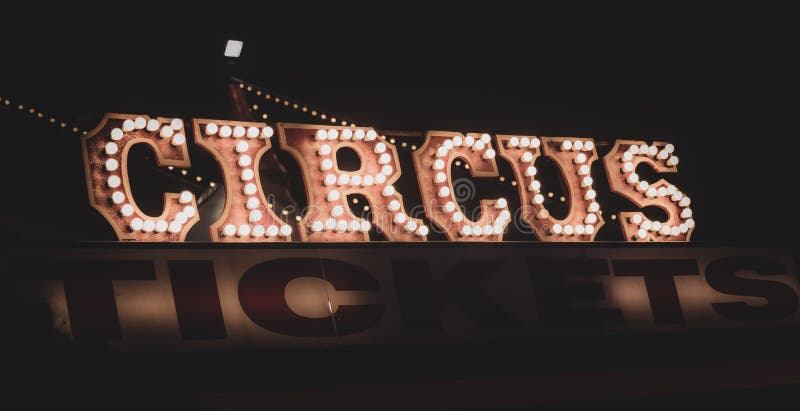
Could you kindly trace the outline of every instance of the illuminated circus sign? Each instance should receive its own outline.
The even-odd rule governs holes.
[[[153,149],[159,166],[191,167],[186,137],[192,135],[195,143],[213,156],[223,173],[226,201],[222,214],[209,228],[212,242],[288,242],[297,231],[295,238],[309,242],[369,242],[369,232],[376,226],[389,241],[426,241],[431,230],[436,228],[452,241],[501,241],[512,216],[518,215],[541,241],[562,242],[592,242],[604,221],[591,172],[593,167],[604,167],[610,189],[641,208],[654,206],[666,213],[665,221],[651,220],[641,212],[620,212],[618,220],[626,241],[689,241],[695,226],[689,197],[668,180],[646,181],[635,172],[641,162],[659,173],[677,173],[678,158],[672,143],[618,140],[601,162],[593,138],[548,137],[429,131],[421,147],[413,154],[413,170],[401,170],[396,148],[373,129],[280,123],[274,128],[264,123],[203,119],[194,119],[189,125],[178,119],[107,113],[100,125],[83,137],[82,142],[90,204],[100,212],[112,226],[121,241],[183,241],[191,227],[200,220],[195,197],[191,192],[165,193],[162,215],[152,216],[143,213],[132,196],[127,165],[129,150],[136,144],[147,144]],[[290,153],[299,164],[309,205],[296,225],[283,222],[268,205],[258,173],[260,159],[276,139],[280,149]],[[473,221],[462,209],[455,195],[450,166],[457,159],[466,163],[473,177],[498,177],[498,156],[512,166],[521,207],[512,211],[506,198],[485,198],[480,201],[480,217]],[[565,218],[556,218],[547,209],[535,162],[542,155],[555,163],[566,186],[569,208]],[[430,228],[420,216],[410,215],[402,194],[394,186],[403,171],[416,173],[426,218],[436,226]],[[354,171],[341,171],[336,156],[337,150],[347,147],[357,153],[361,167]],[[355,193],[364,196],[373,211],[368,218],[356,216],[347,205],[347,196]]]

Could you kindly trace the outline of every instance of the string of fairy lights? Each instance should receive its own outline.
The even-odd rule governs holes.
[[[286,95],[232,76],[231,81],[244,91],[250,94],[254,102],[249,107],[256,117],[267,121],[270,117],[266,111],[265,104],[270,104],[286,110],[294,110],[307,115],[318,121],[340,126],[358,127],[355,122],[347,120],[332,112],[293,98]],[[35,119],[39,119],[53,125],[54,127],[69,131],[74,135],[88,134],[86,130],[54,116],[48,115],[32,106],[14,101],[9,98],[0,97],[0,109],[14,110],[20,113],[26,113]],[[169,171],[176,172],[182,177],[194,180],[194,184],[203,183],[204,177],[200,175],[189,176],[190,171],[186,169],[176,169],[170,165]],[[395,138],[381,135],[380,138],[405,150],[415,151],[419,146],[402,141],[398,144]],[[499,176],[497,181],[516,187],[518,182],[513,177]],[[457,159],[453,165],[469,170],[469,165]],[[208,186],[214,191],[218,184],[213,181],[208,181]],[[566,202],[565,196],[559,196],[559,202]],[[555,193],[549,192],[546,197],[553,198]],[[283,212],[284,217],[289,213]],[[296,216],[297,221],[302,217]],[[354,199],[354,203],[359,200]]]

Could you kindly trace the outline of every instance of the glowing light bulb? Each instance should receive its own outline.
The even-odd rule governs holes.
[[[447,177],[445,173],[443,172],[439,172],[435,174],[434,181],[437,183],[444,183],[447,179]]]
[[[155,224],[155,232],[160,233],[161,233],[165,232],[168,228],[168,223],[164,220],[158,220]]]
[[[495,150],[494,150],[490,148],[484,152],[483,157],[485,159],[491,159],[495,158],[496,154]]]
[[[343,215],[344,213],[344,207],[340,205],[336,205],[338,206],[334,206],[331,210],[331,216],[335,217],[339,217]]]
[[[629,184],[637,184],[639,181],[639,177],[637,173],[632,173],[627,176],[626,180],[628,183]]]
[[[214,123],[208,123],[205,128],[205,131],[206,135],[216,135],[219,130],[218,126]]]
[[[649,147],[645,144],[640,144],[638,150],[641,155],[647,155],[648,153]]]
[[[454,211],[456,207],[454,203],[450,201],[449,201],[442,207],[444,212],[449,213],[453,212]]]
[[[378,154],[383,153],[386,151],[386,147],[385,143],[381,142],[378,142],[374,147],[373,149],[374,153]]]
[[[251,227],[247,224],[240,224],[238,228],[236,234],[240,237],[244,237],[249,235],[251,231]]]
[[[135,125],[134,121],[129,119],[125,120],[124,120],[122,127],[122,130],[126,132],[131,131],[134,129]]]
[[[324,229],[324,225],[322,221],[314,221],[311,226],[311,231],[314,232],[320,232]]]
[[[502,209],[506,208],[508,204],[506,199],[501,197],[500,199],[499,197],[495,203],[495,207],[501,209]]]
[[[428,235],[429,231],[428,227],[424,225],[420,225],[415,234],[421,237],[423,237]]]
[[[322,171],[329,170],[333,167],[333,163],[331,159],[327,158],[321,162],[320,167]]]
[[[119,128],[113,128],[110,134],[111,139],[116,141],[120,140],[124,136],[124,132]]]
[[[366,186],[371,186],[374,182],[375,178],[373,176],[369,175],[364,176],[363,178],[359,175],[354,175],[351,179],[351,185],[356,186],[358,186],[362,184]]]
[[[353,135],[353,131],[350,129],[344,129],[343,131],[342,129],[341,138],[344,140],[348,140],[352,139]]]
[[[291,226],[287,225],[282,225],[280,229],[280,232],[281,236],[287,237],[291,235],[292,231],[292,230]]]
[[[464,217],[463,213],[459,212],[455,212],[451,217],[451,220],[454,222],[458,223],[462,221],[463,221]]]
[[[563,231],[565,235],[573,235],[574,233],[574,228],[572,225],[568,224],[564,226],[564,230]]]
[[[668,236],[671,234],[671,227],[667,225],[665,225],[661,227],[660,228],[658,231],[661,235]]]
[[[182,120],[178,118],[175,118],[171,120],[170,125],[174,130],[181,130],[183,127],[183,122]]]
[[[233,137],[236,138],[240,138],[244,137],[246,133],[246,129],[242,126],[235,126],[233,129]]]
[[[250,196],[255,194],[257,190],[256,184],[252,183],[247,183],[244,187],[242,192],[246,195]]]
[[[115,191],[112,195],[112,201],[116,204],[120,204],[124,202],[125,200],[125,196],[123,192],[119,191]]]
[[[244,181],[249,181],[253,179],[254,177],[254,171],[251,169],[244,169],[241,174],[241,180]]]
[[[668,195],[668,193],[667,188],[662,186],[657,189],[657,193],[659,197],[663,197]]]
[[[540,194],[536,194],[532,200],[534,204],[542,204],[544,201],[544,196]]]
[[[165,125],[165,126],[161,128],[160,135],[163,138],[169,138],[173,136],[174,132],[173,128],[169,125]]]
[[[324,145],[321,145],[318,151],[318,155],[323,156],[329,155],[331,153],[332,149],[331,149],[330,145],[326,144],[322,144]]]
[[[445,186],[443,186],[439,188],[437,195],[440,197],[446,197],[450,195],[450,191],[449,187]]]
[[[385,175],[386,176],[390,176],[393,172],[393,168],[389,165],[384,165],[381,170],[381,173]]]
[[[655,157],[658,151],[657,147],[653,145],[654,146],[649,146],[648,149],[647,155],[650,157]]]
[[[511,137],[508,141],[507,143],[507,147],[511,148],[515,148],[519,146],[520,142],[519,138],[515,137]]]
[[[108,171],[114,171],[118,169],[119,165],[118,161],[114,158],[110,158],[106,160],[105,165],[105,169]]]
[[[399,201],[397,200],[392,200],[388,205],[387,207],[389,210],[394,212],[399,210],[401,205]]]
[[[643,229],[639,229],[638,231],[637,229],[637,237],[641,240],[645,239],[647,235],[647,231]]]
[[[119,176],[113,175],[108,178],[107,182],[108,186],[112,188],[116,188],[120,186],[121,182],[121,180]]]
[[[585,175],[589,174],[590,170],[590,168],[588,165],[584,164],[582,165],[581,165],[578,171],[578,174],[581,175]]]
[[[409,232],[413,232],[417,229],[417,225],[418,226],[416,222],[412,220],[410,220],[405,224],[404,229],[405,230]]]
[[[134,128],[138,130],[144,129],[146,126],[147,120],[143,117],[137,117],[134,122]]]
[[[155,222],[152,220],[148,219],[143,222],[142,230],[145,232],[150,232],[154,231],[155,227]]]
[[[329,129],[326,134],[327,139],[330,140],[335,140],[337,139],[339,134],[337,130],[335,129]]]
[[[395,189],[392,185],[388,185],[382,190],[382,194],[385,196],[390,196],[394,194],[395,194]]]
[[[595,199],[596,195],[596,191],[592,189],[590,189],[586,191],[585,195],[585,199],[587,200],[591,200]]]
[[[671,196],[671,200],[675,202],[678,202],[684,197],[682,192],[678,191],[677,191]]]
[[[258,138],[261,133],[258,127],[251,126],[247,128],[246,134],[247,138],[254,139],[254,138]]]
[[[649,220],[644,220],[640,226],[640,228],[644,229],[644,230],[648,231],[652,229],[652,222]]]
[[[678,226],[679,230],[679,234],[686,233],[688,232],[689,228],[687,224],[685,223],[683,223]]]
[[[448,152],[448,150],[443,146],[439,146],[436,151],[436,155],[439,157],[443,157],[447,156]]]
[[[532,165],[526,168],[525,174],[530,177],[535,176],[537,172],[537,168],[534,166]]]
[[[657,158],[660,160],[664,160],[668,158],[669,157],[669,153],[668,153],[664,150],[662,150],[658,152]]]
[[[553,225],[550,230],[553,234],[561,234],[563,230],[563,228],[561,224],[556,223],[556,224]]]
[[[585,176],[581,181],[581,187],[588,187],[592,186],[593,182],[593,181],[592,177],[588,176]]]
[[[223,126],[219,128],[219,137],[224,138],[232,137],[231,136],[233,132],[230,126],[224,125]]]
[[[373,130],[368,130],[365,137],[367,141],[371,141],[377,138],[377,133]]]
[[[248,218],[248,222],[255,223],[261,220],[263,216],[262,212],[258,210],[252,210],[249,214]]]
[[[633,224],[639,225],[641,224],[643,219],[641,214],[634,214],[630,219]]]
[[[270,237],[274,237],[278,235],[279,232],[279,228],[275,225],[272,225],[268,226],[266,231],[266,235]]]
[[[262,225],[256,225],[252,227],[251,235],[254,237],[263,237],[265,233],[265,227]]]
[[[341,186],[346,185],[348,185],[350,181],[350,176],[347,174],[341,174],[338,179],[337,184]]]
[[[529,147],[531,142],[530,138],[526,137],[522,137],[519,141],[519,144],[520,148],[527,148]]]
[[[634,166],[632,162],[626,162],[623,164],[623,168],[622,168],[624,172],[631,172],[634,170]]]
[[[575,157],[574,162],[577,164],[581,164],[586,162],[587,158],[585,154],[584,153],[580,153]]]
[[[483,230],[481,226],[479,225],[477,225],[472,227],[472,235],[476,236],[480,236],[483,234]]]
[[[394,215],[394,217],[393,221],[397,224],[403,224],[406,222],[407,218],[405,214],[401,213],[398,213]]]
[[[256,197],[249,197],[246,201],[246,208],[250,210],[252,210],[258,208],[260,204],[260,200]]]
[[[627,163],[628,162],[629,162],[633,159],[633,155],[630,151],[626,151],[622,156],[622,160]]]
[[[666,144],[664,148],[664,152],[665,151],[670,154],[674,152],[675,148],[673,144]]]
[[[574,227],[574,231],[576,235],[582,235],[585,233],[585,229],[583,225],[577,225]]]
[[[468,225],[466,225],[462,227],[459,232],[461,236],[470,236],[472,233],[472,227]]]
[[[382,174],[377,174],[374,176],[374,180],[376,184],[382,184],[386,182],[386,175],[381,173]]]
[[[170,143],[174,146],[178,146],[182,145],[186,143],[186,139],[184,134],[179,133],[174,135]]]
[[[128,204],[126,204],[121,207],[120,212],[122,216],[127,217],[131,216],[134,212],[132,205]]]
[[[587,211],[591,213],[595,213],[599,211],[600,207],[599,203],[595,202],[591,202],[587,209]]]
[[[538,138],[534,137],[533,136],[530,140],[530,147],[532,148],[536,148],[540,147],[541,143],[541,142]]]
[[[329,186],[335,184],[337,181],[336,175],[330,173],[326,174],[323,180],[323,182],[325,186]]]
[[[115,142],[110,142],[105,145],[105,151],[107,155],[113,155],[117,153],[118,151],[118,146]]]
[[[521,162],[526,163],[531,162],[533,159],[533,154],[530,152],[525,151],[523,154],[520,158]]]
[[[365,134],[364,130],[360,129],[357,129],[354,133],[354,137],[356,140],[360,140],[364,139],[365,135]]]
[[[592,151],[594,148],[594,142],[590,140],[586,140],[588,141],[584,142],[583,149],[585,151]],[[589,234],[591,233],[586,233]]]
[[[360,231],[360,225],[359,221],[355,220],[353,220],[349,222],[348,231],[355,232]]]
[[[442,159],[438,159],[434,161],[433,166],[432,168],[435,170],[441,170],[444,168],[445,164],[443,160]]]
[[[649,187],[649,183],[646,181],[643,180],[639,182],[636,189],[641,192],[647,191]]]
[[[384,164],[388,164],[391,160],[391,158],[389,154],[388,153],[384,153],[379,156],[378,163],[382,165]]]
[[[649,187],[646,191],[646,193],[645,193],[648,198],[652,198],[656,197],[657,193],[657,189],[654,187]]]
[[[691,204],[691,200],[690,197],[686,196],[684,196],[679,202],[679,206],[684,207],[686,207],[690,205]]]
[[[533,180],[528,187],[528,190],[537,192],[540,191],[541,187],[541,183],[537,180]]]
[[[340,199],[340,192],[337,190],[332,190],[327,193],[327,201],[332,202],[332,201],[336,201]]]
[[[653,221],[651,224],[650,230],[657,232],[662,229],[662,223],[658,221]],[[668,230],[670,229],[668,228],[667,228]]]
[[[173,221],[177,222],[182,225],[183,224],[185,224],[188,218],[183,212],[177,212],[175,216]]]
[[[270,138],[274,135],[274,131],[272,127],[268,126],[266,126],[261,129],[261,136],[264,138]]]
[[[633,155],[637,155],[639,152],[639,148],[637,145],[633,145],[629,147],[628,152],[629,152]]]
[[[584,220],[584,223],[587,224],[595,224],[597,221],[597,215],[592,213],[593,214],[587,214],[587,215]]]
[[[130,223],[129,226],[132,231],[138,231],[142,229],[143,227],[143,220],[137,217],[138,218],[133,218]]]
[[[677,187],[673,185],[669,185],[667,188],[667,193],[668,195],[672,195],[676,193],[677,191]]]
[[[480,151],[484,149],[486,145],[483,141],[479,140],[477,142],[476,140],[472,147],[472,151]]]
[[[365,233],[370,231],[372,227],[370,222],[366,220],[362,220],[360,224],[360,230]]]
[[[570,140],[566,140],[562,142],[561,149],[563,151],[570,151],[572,148],[572,143]]]
[[[681,212],[680,214],[681,218],[686,219],[691,218],[693,213],[691,208],[684,208]]]

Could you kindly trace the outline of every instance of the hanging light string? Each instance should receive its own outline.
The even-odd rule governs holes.
[[[53,116],[49,116],[33,107],[16,101],[13,101],[9,98],[0,97],[0,109],[11,111],[14,111],[21,114],[28,114],[32,118],[44,121],[54,126],[71,132],[76,135],[86,134],[88,132],[80,128],[65,121],[60,120]]]
[[[231,81],[241,89],[255,96],[256,102],[260,98],[267,102],[275,104],[288,109],[298,110],[312,117],[326,121],[334,125],[356,127],[355,123],[343,120],[338,116],[328,111],[324,111],[309,104],[301,103],[297,100],[283,94],[277,93],[255,84],[235,77],[231,77]],[[499,176],[498,181],[504,184],[508,184],[513,187],[517,187],[517,182],[513,177]],[[405,140],[396,146],[406,150],[414,151],[419,147],[415,144],[409,144]],[[381,135],[380,138],[392,144],[396,144],[396,138]],[[470,166],[464,162],[455,160],[454,165],[460,167],[462,166],[468,170]],[[255,102],[250,108],[254,111],[259,111],[262,106]],[[269,116],[266,114],[262,114],[262,119],[266,120]]]

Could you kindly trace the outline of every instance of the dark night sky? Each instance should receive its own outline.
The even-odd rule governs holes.
[[[445,130],[592,137],[599,140],[630,139],[675,141],[681,161],[679,174],[667,176],[691,195],[698,224],[695,240],[715,242],[787,242],[797,225],[786,182],[794,175],[796,130],[790,123],[796,110],[787,25],[753,15],[745,22],[721,12],[685,19],[641,19],[634,26],[605,21],[591,25],[577,19],[566,24],[543,23],[541,17],[495,29],[488,26],[405,21],[403,31],[390,24],[278,24],[277,17],[237,26],[194,22],[168,30],[148,29],[126,22],[92,25],[49,26],[47,34],[30,27],[5,38],[0,96],[28,104],[92,129],[103,112],[141,113],[169,116],[224,118],[228,109],[225,79],[231,74],[328,110],[357,123],[393,130]],[[35,120],[3,109],[0,114],[6,141],[11,142],[2,165],[7,199],[20,198],[34,205],[2,205],[3,231],[17,232],[7,227],[30,223],[68,232],[85,232],[88,239],[107,239],[110,231],[86,201],[78,139]],[[64,197],[65,218],[47,217],[47,203],[41,200],[41,189],[20,174],[56,180],[51,188]],[[228,66],[221,57],[225,39],[233,37],[245,40],[244,54],[237,64]],[[52,164],[37,167],[33,147]],[[284,120],[278,108],[268,111],[273,119]],[[599,199],[619,203],[604,191]]]

